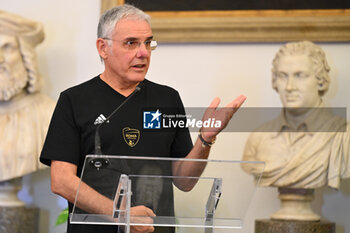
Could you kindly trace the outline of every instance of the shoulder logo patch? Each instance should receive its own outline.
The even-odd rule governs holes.
[[[140,136],[140,131],[136,129],[132,129],[128,127],[124,127],[122,131],[123,137],[125,141],[128,146],[133,147],[139,142]]]

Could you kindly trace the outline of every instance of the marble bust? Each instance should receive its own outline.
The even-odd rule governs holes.
[[[44,35],[42,26],[38,23],[4,11],[0,11],[0,182],[7,181],[44,168],[44,167],[39,161],[39,156],[46,134],[48,126],[54,107],[54,101],[48,97],[40,93],[41,83],[42,80],[38,70],[35,51],[35,46],[43,41]]]
[[[273,61],[272,74],[272,86],[279,94],[283,107],[279,116],[261,126],[248,137],[244,151],[242,160],[253,161],[264,161],[266,165],[260,181],[259,185],[277,187],[281,190],[290,189],[297,193],[307,193],[311,190],[324,186],[339,188],[341,179],[350,178],[350,160],[349,155],[350,147],[349,127],[345,119],[334,115],[325,108],[322,98],[329,86],[330,80],[329,73],[330,69],[323,49],[311,42],[303,41],[284,44],[277,53]],[[242,168],[247,172],[259,178],[253,166],[243,163]],[[315,216],[310,220],[317,220]]]

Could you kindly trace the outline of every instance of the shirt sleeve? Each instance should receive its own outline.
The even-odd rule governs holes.
[[[76,123],[74,115],[73,107],[68,95],[64,93],[61,93],[53,114],[46,137],[44,145],[41,153],[40,160],[43,163],[50,166],[52,160],[64,161],[78,165],[79,161],[80,149],[80,136],[79,129]]]

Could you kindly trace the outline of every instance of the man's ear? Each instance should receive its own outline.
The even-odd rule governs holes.
[[[108,43],[103,39],[102,38],[98,38],[96,41],[96,45],[98,52],[100,56],[103,60],[107,59],[108,55],[108,51],[109,47]]]

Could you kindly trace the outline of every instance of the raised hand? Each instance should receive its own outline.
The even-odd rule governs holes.
[[[240,95],[234,100],[228,104],[223,108],[218,108],[218,107],[220,103],[220,98],[216,97],[211,103],[210,105],[205,112],[203,116],[203,122],[208,119],[214,119],[217,121],[221,121],[221,123],[220,127],[212,127],[202,128],[201,131],[202,136],[205,141],[210,142],[214,141],[217,134],[223,130],[227,125],[233,116],[235,112],[239,109],[246,99],[245,95]]]

